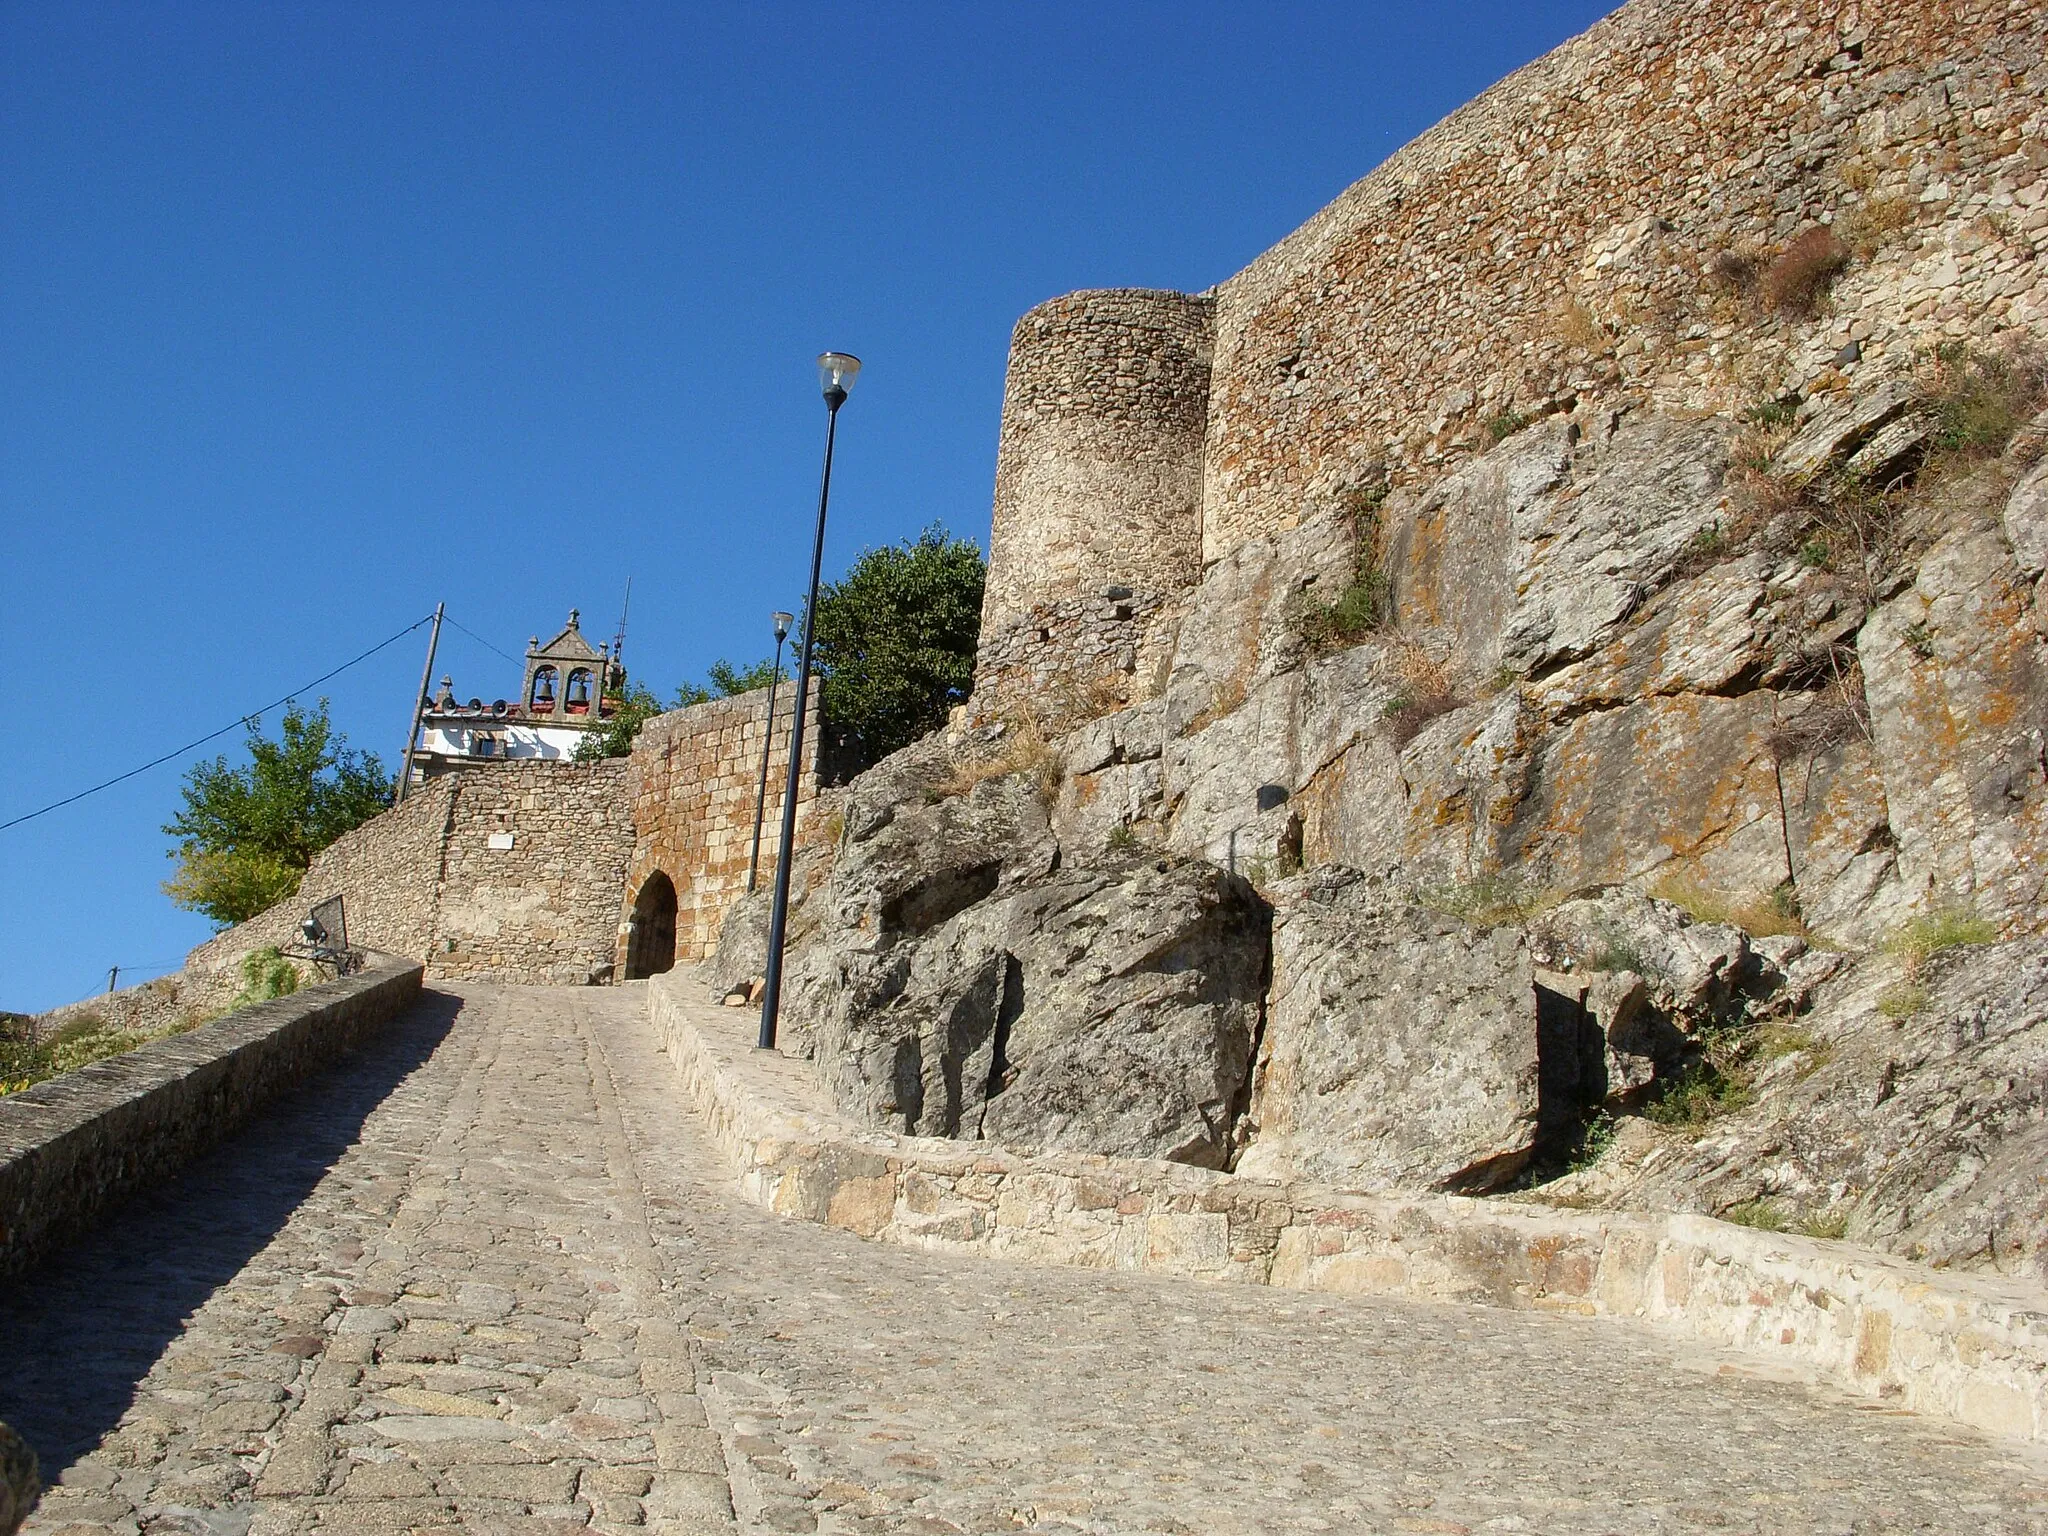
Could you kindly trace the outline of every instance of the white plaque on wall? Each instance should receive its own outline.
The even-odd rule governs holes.
[[[488,840],[488,848],[495,851],[505,851],[513,849],[515,845],[515,834],[507,831],[489,833]]]

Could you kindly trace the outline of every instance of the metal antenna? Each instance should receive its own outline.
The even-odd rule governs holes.
[[[632,585],[632,577],[629,573],[626,583],[621,615],[613,643],[613,658],[615,663],[622,663],[623,651],[623,644],[626,632]]]

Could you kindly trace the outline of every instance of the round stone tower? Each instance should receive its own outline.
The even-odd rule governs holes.
[[[1088,713],[1144,690],[1131,682],[1161,613],[1196,583],[1201,567],[1200,502],[1214,312],[1213,300],[1176,292],[1126,289],[1081,292],[1050,301],[1025,314],[1014,330],[1009,360],[996,475],[990,559],[977,670],[977,693],[991,706],[1026,689],[1042,703],[1088,704],[1054,713]]]

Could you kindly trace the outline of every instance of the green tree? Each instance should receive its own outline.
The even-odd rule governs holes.
[[[707,673],[710,684],[719,697],[730,697],[768,687],[771,680],[778,675],[774,659],[765,658],[745,667],[739,667],[722,658],[712,664]],[[790,674],[786,670],[780,673],[782,681],[787,681]]]
[[[571,757],[578,762],[629,756],[636,735],[649,719],[667,711],[704,703],[716,696],[710,689],[685,680],[670,703],[664,706],[656,694],[644,685],[626,680],[621,668],[618,685],[604,696],[612,712],[596,727],[586,732]],[[710,669],[715,683],[721,668],[738,677],[728,663],[718,662]]]
[[[612,711],[599,725],[587,731],[576,745],[573,755],[575,761],[589,761],[629,755],[635,736],[647,720],[662,712],[660,700],[644,685],[627,681],[621,676],[618,689],[604,696]]]
[[[162,829],[180,840],[178,872],[163,887],[177,905],[202,912],[223,926],[243,921],[290,895],[317,852],[392,804],[393,784],[375,755],[350,750],[331,724],[324,697],[310,713],[291,701],[286,704],[277,741],[265,736],[259,718],[248,722],[248,764],[231,768],[225,756],[192,767],[183,786],[184,810]]]
[[[820,708],[847,771],[857,770],[943,725],[949,711],[971,693],[986,566],[978,545],[932,524],[915,541],[864,551],[841,579],[820,591],[813,664],[822,675]]]

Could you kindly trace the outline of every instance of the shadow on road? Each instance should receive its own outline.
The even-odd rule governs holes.
[[[460,1011],[461,999],[430,991],[370,1045],[270,1107],[175,1177],[109,1213],[96,1229],[26,1274],[0,1286],[0,1421],[11,1423],[37,1451],[49,1482],[117,1424],[140,1382],[192,1314],[272,1239],[298,1205],[355,1140],[368,1115],[433,1052]]]

